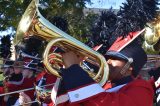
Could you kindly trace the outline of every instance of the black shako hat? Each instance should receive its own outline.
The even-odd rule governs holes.
[[[139,72],[146,62],[147,60],[147,56],[145,52],[141,46],[142,45],[140,45],[134,41],[140,34],[144,32],[144,28],[143,30],[132,33],[130,33],[127,37],[122,39],[120,36],[113,44],[107,52],[105,56],[107,58],[115,58],[125,60],[128,62],[128,61],[132,60],[131,63],[131,67],[132,65],[134,72],[133,70],[133,75],[136,76],[137,76]]]

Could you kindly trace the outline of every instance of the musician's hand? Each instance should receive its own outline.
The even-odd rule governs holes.
[[[78,56],[78,55],[71,51],[69,52],[63,53],[62,56],[65,67],[66,68],[67,68],[74,64],[79,64],[82,59],[82,57]]]
[[[31,102],[31,98],[26,94],[23,92],[22,91],[19,95],[20,105],[25,106],[31,106],[31,104],[27,104],[25,103]]]

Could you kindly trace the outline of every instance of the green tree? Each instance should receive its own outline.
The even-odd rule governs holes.
[[[14,29],[12,30],[16,30],[18,23],[23,13],[30,2],[32,0],[26,0],[22,2],[21,0],[1,0],[0,3],[0,31],[5,31],[11,27]]]
[[[91,3],[91,0],[41,0],[41,1],[47,8],[40,12],[42,12],[42,13],[47,19],[52,16],[58,16],[65,17],[68,22],[69,28],[69,34],[79,39],[83,39],[84,35],[88,35],[89,33],[89,26],[92,19],[92,15],[94,18],[95,16],[93,13],[90,15],[85,16],[83,12],[84,7],[85,9],[85,4],[87,3]],[[31,1],[32,0],[14,0],[12,1],[8,0],[4,0],[0,1],[0,31],[5,31],[11,28],[13,33],[14,35],[18,25],[18,24],[24,12]]]
[[[90,31],[89,30],[92,20],[94,19],[96,15],[93,13],[91,13],[86,16],[83,11],[85,7],[85,5],[87,2],[90,3],[92,2],[89,0],[77,0],[79,1],[73,0],[67,0],[61,1],[63,0],[57,0],[54,2],[51,0],[49,0],[48,3],[49,5],[47,9],[42,11],[42,13],[47,14],[46,17],[47,18],[54,16],[58,16],[65,17],[68,22],[69,31],[68,33],[72,36],[82,41],[86,41],[86,36],[83,35],[89,35]]]

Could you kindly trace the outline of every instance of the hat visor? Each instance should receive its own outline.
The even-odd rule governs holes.
[[[121,59],[119,60],[124,60],[128,61],[128,57],[127,57],[119,52],[112,51],[108,51],[105,55],[106,60],[107,59],[112,58]]]

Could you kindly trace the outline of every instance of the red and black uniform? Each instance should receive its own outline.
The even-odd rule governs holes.
[[[33,78],[23,78],[23,77],[22,73],[14,75],[10,78],[10,79],[9,81],[5,82],[5,87],[1,87],[1,92],[0,92],[1,94],[5,93],[12,92],[25,89],[32,88],[34,87],[35,80],[34,76]],[[7,101],[6,100],[6,105],[14,105],[14,104],[19,97],[19,93],[17,93],[9,95],[9,97]],[[34,88],[33,90],[25,91],[26,94],[30,96],[30,97],[33,101],[34,92]],[[8,92],[5,92],[5,90],[6,88]],[[17,78],[12,78],[15,77]]]
[[[129,77],[127,78],[129,82],[128,83],[123,79],[125,83],[117,86],[108,90],[105,90],[98,84],[89,77],[87,73],[83,71],[83,69],[77,65],[74,65],[69,68],[63,71],[64,72],[62,76],[63,76],[63,83],[67,92],[68,100],[57,105],[60,106],[105,106],[105,105],[112,106],[152,106],[153,104],[153,100],[154,92],[153,87],[151,83],[141,79],[135,79],[133,80]]]
[[[23,84],[21,85],[22,89],[33,88],[34,88],[34,85],[36,81],[36,78],[34,77],[30,78],[24,78]],[[34,98],[34,93],[35,89],[27,91],[23,92],[26,93],[31,99],[32,101]]]

